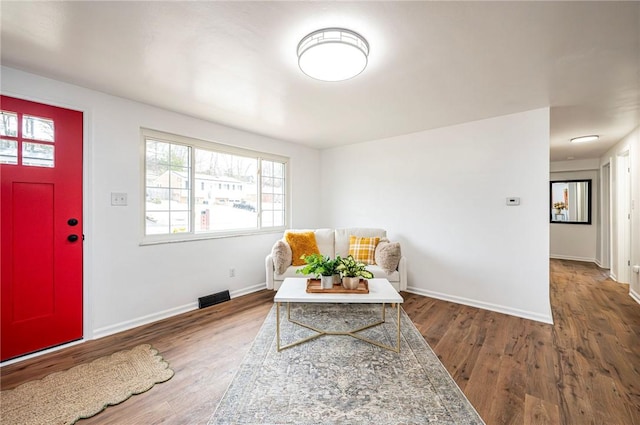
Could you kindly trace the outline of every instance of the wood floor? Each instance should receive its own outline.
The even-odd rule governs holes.
[[[548,325],[406,293],[403,307],[487,424],[572,424],[625,425],[640,424],[640,306],[628,296],[628,286],[612,282],[593,264],[551,260],[551,300],[555,325]],[[273,292],[265,290],[206,309],[189,313],[4,367],[0,371],[2,389],[10,389],[24,382],[142,343],[149,343],[158,349],[176,372],[171,380],[83,421],[78,424],[205,424],[222,396],[272,305]]]

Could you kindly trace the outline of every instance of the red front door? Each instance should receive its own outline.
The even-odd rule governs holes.
[[[83,231],[82,208],[82,153],[83,117],[81,112],[45,105],[0,95],[0,166],[1,186],[0,194],[1,254],[1,333],[0,358],[4,360],[82,338],[82,305],[83,300],[82,277]]]

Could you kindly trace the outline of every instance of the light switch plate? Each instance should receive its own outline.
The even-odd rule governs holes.
[[[520,205],[520,198],[518,197],[510,197],[506,198],[506,205],[511,206],[515,206]]]
[[[111,192],[111,205],[114,206],[126,206],[127,204],[127,193],[121,193]]]

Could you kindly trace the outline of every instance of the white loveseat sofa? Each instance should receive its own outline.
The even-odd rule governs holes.
[[[324,228],[326,229],[292,229],[285,231],[294,233],[307,232],[314,232],[315,237],[319,251],[322,255],[334,258],[338,255],[342,257],[347,257],[349,253],[350,236],[363,237],[373,237],[386,238],[386,231],[383,229],[369,228],[354,228],[332,229]],[[376,264],[368,265],[367,269],[373,273],[375,278],[386,278],[394,287],[398,291],[406,290],[407,286],[407,262],[405,257],[400,257],[397,268],[387,273],[381,266]],[[274,261],[273,252],[266,256],[265,262],[266,270],[266,285],[268,289],[278,290],[280,286],[285,278],[290,277],[305,277],[304,275],[295,273],[295,271],[305,266],[294,266],[290,264],[287,266],[283,273],[278,273]]]

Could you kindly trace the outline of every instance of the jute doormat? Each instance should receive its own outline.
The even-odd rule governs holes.
[[[0,392],[0,422],[8,424],[40,425],[47,424],[72,424],[80,419],[90,417],[98,413],[108,406],[120,403],[133,395],[147,391],[157,383],[169,380],[174,374],[165,360],[147,343],[126,351],[121,351],[72,368],[66,371],[53,373],[40,380],[27,382],[14,389]]]

